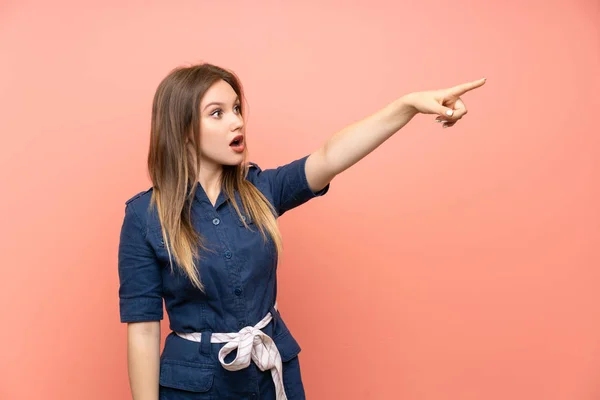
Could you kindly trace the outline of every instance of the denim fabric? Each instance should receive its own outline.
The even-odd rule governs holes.
[[[301,349],[278,312],[273,309],[277,296],[276,258],[274,245],[270,238],[266,243],[248,214],[242,216],[251,229],[245,227],[222,191],[213,207],[202,187],[198,185],[192,208],[192,223],[200,233],[209,251],[202,251],[198,265],[206,293],[200,292],[177,266],[171,270],[156,210],[149,210],[152,189],[138,194],[126,202],[125,214],[120,237],[118,260],[120,311],[120,322],[158,321],[163,319],[163,298],[173,332],[205,332],[207,343],[192,342],[181,338],[172,332],[168,335],[161,357],[160,387],[161,399],[275,399],[269,371],[259,371],[253,363],[247,369],[233,372],[225,370],[218,362],[218,350],[225,344],[207,344],[212,332],[236,332],[246,326],[253,326],[269,312],[274,313],[274,319],[262,330],[274,339],[284,361],[284,381],[289,398],[304,398],[298,355]],[[271,203],[279,216],[313,198],[326,194],[330,185],[315,193],[309,188],[305,172],[306,156],[281,167],[263,170],[252,162],[247,178]],[[230,361],[235,355],[235,350],[225,360]]]

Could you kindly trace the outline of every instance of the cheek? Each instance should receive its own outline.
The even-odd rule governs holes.
[[[210,122],[206,122],[201,124],[200,131],[200,147],[201,151],[205,153],[209,153],[213,152],[224,144],[224,136],[222,132],[219,127],[214,124],[208,123]]]

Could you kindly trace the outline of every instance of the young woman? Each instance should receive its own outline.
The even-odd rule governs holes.
[[[282,244],[276,219],[287,211],[327,192],[332,179],[367,155],[404,126],[418,113],[436,114],[443,127],[451,127],[468,112],[460,96],[484,84],[484,79],[442,90],[409,93],[377,112],[331,136],[322,146],[311,154],[274,169],[264,169],[246,160],[248,141],[245,130],[243,94],[240,82],[232,72],[209,64],[174,69],[159,85],[153,101],[148,167],[153,187],[127,200],[120,239],[118,265],[121,322],[128,323],[128,365],[130,386],[134,400],[166,399],[305,399],[298,354],[300,347],[286,326],[276,306],[277,284],[276,270]],[[171,333],[167,336],[164,351],[160,353],[160,321],[163,317],[163,298],[169,318]]]

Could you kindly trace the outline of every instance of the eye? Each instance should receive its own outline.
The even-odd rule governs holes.
[[[213,111],[210,115],[213,116],[220,117],[222,113],[222,110],[221,109],[217,109]]]
[[[241,105],[237,104],[239,105],[234,106],[234,110],[236,110],[236,112],[241,113]]]

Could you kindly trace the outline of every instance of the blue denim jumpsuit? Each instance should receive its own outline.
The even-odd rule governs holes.
[[[226,333],[237,332],[243,327],[255,325],[270,312],[275,318],[262,330],[273,339],[282,357],[284,386],[288,399],[304,399],[305,395],[301,375],[298,355],[301,348],[286,326],[279,312],[274,309],[277,292],[277,268],[275,248],[271,239],[266,243],[248,215],[243,216],[252,230],[246,228],[222,190],[214,207],[199,184],[192,208],[192,223],[202,236],[210,251],[201,252],[198,268],[206,293],[199,291],[177,267],[171,272],[156,210],[148,211],[152,189],[138,194],[126,202],[124,219],[121,230],[118,257],[120,312],[120,322],[158,321],[163,319],[163,298],[169,318],[171,331],[167,337],[160,359],[159,399],[164,400],[187,399],[275,399],[275,388],[270,371],[261,371],[252,361],[249,367],[238,371],[229,371],[222,367],[218,359],[218,352],[224,344],[210,343],[211,333]],[[330,185],[315,193],[309,188],[305,172],[306,156],[277,168],[263,170],[252,162],[246,179],[261,191],[274,207],[279,216],[313,198],[326,194]],[[202,341],[198,343],[178,337],[174,332],[202,332]],[[235,350],[225,358],[226,363],[234,360]]]

